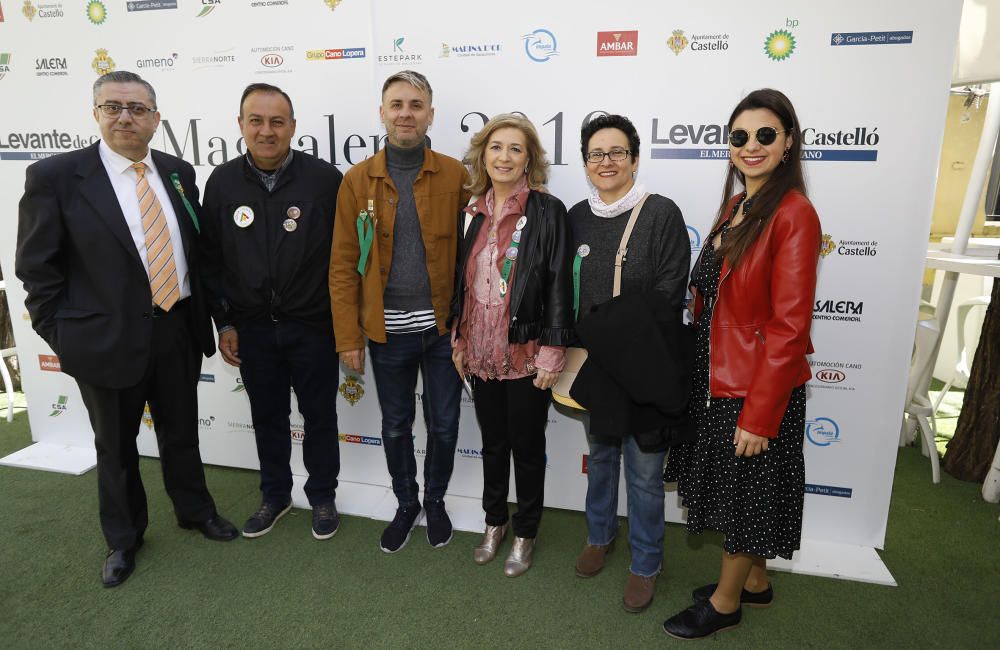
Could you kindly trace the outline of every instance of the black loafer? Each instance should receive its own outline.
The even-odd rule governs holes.
[[[710,600],[706,599],[698,602],[663,623],[663,629],[666,634],[675,638],[685,640],[700,639],[711,635],[719,631],[737,627],[741,620],[741,609],[729,614],[721,614],[715,610]]]
[[[773,601],[773,591],[772,587],[769,583],[767,589],[761,592],[750,592],[746,590],[741,590],[740,603],[753,608],[769,608]],[[716,589],[717,584],[709,584],[692,591],[692,596],[695,602],[709,599]]]
[[[181,528],[188,529],[195,529],[199,531],[208,539],[218,541],[229,541],[235,539],[239,536],[239,532],[232,523],[217,514],[212,517],[202,522],[194,522],[178,519],[178,524]]]
[[[105,588],[115,587],[123,583],[133,572],[135,568],[135,555],[137,546],[132,548],[121,550],[109,550],[102,568],[102,583]]]

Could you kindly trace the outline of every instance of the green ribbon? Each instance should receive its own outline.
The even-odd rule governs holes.
[[[573,300],[574,316],[575,316],[574,320],[578,320],[579,316],[580,291],[581,287],[581,269],[583,257],[578,254],[574,257],[573,268],[573,289],[574,295]]]
[[[356,223],[360,249],[360,257],[357,269],[360,275],[364,276],[367,261],[371,248],[374,237],[374,222],[371,227],[366,229],[366,223],[368,220],[368,215],[367,211],[361,211],[358,216]]]
[[[511,242],[507,249],[505,249],[505,261],[501,271],[502,281],[500,295],[502,298],[506,293],[508,286],[508,282],[515,259],[506,256],[506,250],[513,249],[516,251],[519,247],[519,241],[516,241],[512,238]]]
[[[185,207],[195,227],[198,234],[200,234],[200,224],[197,216],[189,200],[187,199],[182,185],[178,173],[175,172],[170,174],[170,178],[174,187],[180,196],[183,204]]]

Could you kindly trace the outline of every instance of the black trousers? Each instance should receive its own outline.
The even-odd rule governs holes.
[[[551,395],[549,390],[539,390],[533,386],[534,376],[513,380],[488,380],[474,379],[474,401],[477,418],[482,433],[484,480],[483,504],[487,525],[502,525],[508,521],[507,499],[509,488],[511,454],[513,459],[518,511],[513,515],[513,530],[517,537],[536,538],[544,501],[544,483],[546,462],[545,445],[545,431]]]
[[[206,486],[198,439],[197,389],[201,365],[201,353],[197,348],[188,305],[182,302],[169,312],[154,318],[149,367],[139,384],[122,389],[114,389],[77,381],[94,430],[97,459],[100,521],[109,549],[129,549],[141,540],[148,523],[147,501],[139,470],[139,458],[136,441],[145,404],[149,403],[160,454],[164,484],[178,518],[190,521],[202,521],[215,515],[215,506]]]

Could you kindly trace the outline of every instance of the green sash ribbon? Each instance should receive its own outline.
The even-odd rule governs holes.
[[[374,223],[372,223],[370,228],[365,228],[368,221],[368,212],[363,210],[358,215],[356,224],[360,250],[360,256],[357,269],[360,275],[364,276],[367,260],[370,252],[374,237]]]
[[[174,187],[178,193],[195,227],[198,234],[200,234],[200,224],[197,216],[189,200],[187,199],[182,185],[178,173],[175,172],[170,174],[170,178]]]

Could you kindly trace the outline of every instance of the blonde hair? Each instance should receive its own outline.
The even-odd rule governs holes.
[[[469,148],[464,157],[463,162],[469,169],[470,181],[465,187],[475,195],[483,195],[491,186],[491,180],[486,170],[484,160],[484,151],[493,133],[501,128],[516,128],[524,134],[528,153],[527,180],[530,189],[545,191],[545,185],[547,181],[549,164],[545,157],[546,153],[542,146],[536,130],[531,121],[522,115],[514,113],[502,113],[491,118],[478,133],[472,137]]]

